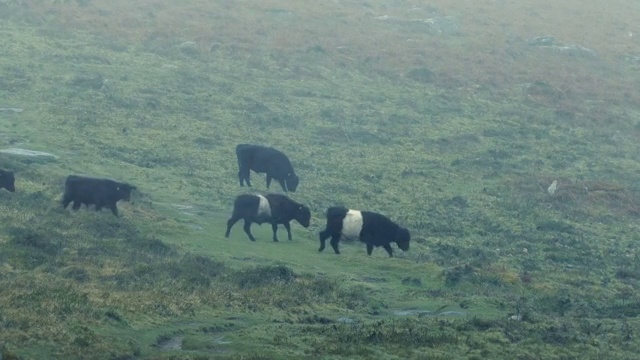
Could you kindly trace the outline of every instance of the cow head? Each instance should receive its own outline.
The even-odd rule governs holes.
[[[130,196],[132,191],[137,189],[136,188],[136,187],[132,185],[125,183],[119,183],[116,188],[117,194],[117,198],[121,200],[128,201],[130,201]]]
[[[11,171],[4,170],[0,169],[0,189],[4,187],[6,189],[10,192],[15,192],[15,184],[14,186],[15,180],[14,173]]]
[[[289,173],[285,179],[286,187],[287,187],[287,191],[295,192],[296,189],[299,183],[299,179],[298,176],[293,173]]]
[[[300,205],[297,210],[295,220],[299,223],[305,228],[309,227],[310,223],[311,214],[309,208],[303,205]]]
[[[404,251],[409,251],[410,234],[408,230],[408,229],[400,227],[397,233],[395,241],[399,248]]]

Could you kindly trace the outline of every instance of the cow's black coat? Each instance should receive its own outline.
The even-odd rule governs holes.
[[[325,230],[320,232],[319,237],[321,245],[319,251],[325,250],[325,242],[327,238],[331,237],[330,243],[336,254],[340,253],[338,247],[341,237],[345,236],[349,237],[351,236],[356,237],[367,245],[367,253],[371,255],[374,247],[378,247],[382,246],[388,253],[391,258],[394,254],[390,244],[395,241],[397,246],[404,251],[409,251],[410,234],[408,230],[398,225],[385,216],[374,212],[350,210],[344,207],[332,207],[328,209],[326,214],[327,222]],[[344,223],[349,211],[354,211],[357,216],[361,216],[359,225],[354,227]],[[354,233],[347,234],[343,231],[345,226],[350,227],[346,231],[351,231]]]
[[[15,177],[13,172],[8,170],[0,169],[0,189],[4,188],[10,192],[15,192]]]
[[[289,240],[292,239],[290,224],[290,220],[295,220],[305,228],[309,226],[310,220],[310,212],[309,208],[297,202],[282,194],[272,194],[262,195],[245,194],[239,196],[235,199],[233,213],[227,223],[227,229],[224,237],[229,237],[231,229],[238,220],[244,219],[244,230],[251,241],[255,241],[255,237],[251,234],[250,227],[253,222],[261,224],[266,222],[272,224],[273,234],[273,241],[278,241],[277,236],[277,224],[283,224],[287,231]],[[260,208],[260,200],[261,195],[268,202],[268,208]]]
[[[119,182],[111,179],[97,178],[75,175],[70,175],[66,178],[65,185],[65,190],[62,202],[64,209],[73,201],[73,210],[78,210],[82,204],[88,205],[95,205],[96,212],[104,207],[110,208],[114,215],[118,217],[118,210],[116,204],[119,200],[129,201],[130,197],[131,191],[136,189],[136,187],[127,183]]]
[[[257,173],[266,173],[266,184],[268,189],[272,179],[277,180],[284,191],[296,192],[295,191],[299,183],[299,179],[294,170],[287,156],[279,150],[269,147],[259,145],[247,144],[240,144],[236,146],[236,153],[238,162],[239,170],[238,174],[240,186],[244,186],[244,182],[251,188],[250,177],[250,169]]]

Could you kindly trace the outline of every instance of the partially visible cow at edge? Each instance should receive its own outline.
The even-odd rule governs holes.
[[[366,243],[368,255],[371,255],[374,247],[383,247],[392,258],[393,251],[390,245],[394,241],[400,249],[404,251],[409,251],[410,234],[408,230],[398,225],[385,216],[374,212],[353,210],[342,207],[330,207],[326,212],[327,222],[325,230],[320,232],[319,237],[321,245],[318,251],[322,252],[325,248],[325,242],[327,238],[331,237],[330,243],[336,254],[340,253],[338,247],[339,242],[342,237],[356,239]]]
[[[265,195],[249,194],[236,196],[234,203],[233,213],[227,223],[227,229],[224,237],[229,237],[231,229],[238,220],[244,219],[244,230],[251,241],[256,241],[250,230],[251,224],[255,222],[260,225],[263,223],[271,223],[273,231],[273,241],[277,242],[277,228],[278,224],[283,224],[288,234],[288,239],[292,240],[290,221],[295,220],[305,228],[309,227],[311,214],[309,208],[297,202],[282,194],[269,194]]]
[[[116,204],[119,200],[129,201],[131,192],[137,188],[127,183],[120,182],[110,179],[89,177],[76,175],[70,175],[66,178],[65,185],[65,190],[62,203],[64,209],[73,201],[73,210],[78,210],[83,203],[87,206],[94,205],[97,212],[104,207],[108,207],[117,218],[118,210]]]
[[[4,188],[8,191],[11,192],[15,192],[15,180],[14,173],[11,171],[0,169],[0,189]]]
[[[244,181],[251,188],[250,177],[250,169],[257,173],[266,173],[266,182],[267,190],[270,186],[272,178],[277,180],[285,192],[290,191],[294,193],[299,183],[299,179],[294,170],[287,156],[279,150],[269,147],[259,145],[247,144],[240,144],[236,146],[236,153],[238,162],[239,170],[238,174],[240,186],[244,186]]]

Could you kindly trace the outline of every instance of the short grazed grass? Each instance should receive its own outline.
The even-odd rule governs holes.
[[[0,147],[47,151],[56,157],[30,157],[0,153],[0,167],[16,171],[16,193],[0,192],[0,351],[3,358],[43,358],[168,359],[432,358],[439,359],[634,358],[639,349],[638,256],[639,177],[638,47],[633,15],[639,10],[633,2],[538,4],[503,4],[481,1],[463,6],[441,1],[422,7],[382,2],[300,4],[278,0],[259,2],[191,1],[183,3],[111,1],[0,1],[0,108],[18,108],[24,111],[0,110]],[[255,243],[249,241],[238,224],[228,240],[223,235],[233,198],[244,191],[265,191],[264,176],[254,175],[254,190],[238,187],[234,146],[241,141],[274,145],[289,154],[302,181],[298,192],[289,195],[312,208],[312,224],[307,230],[293,223],[293,241],[271,242],[271,227],[254,225]],[[381,211],[412,230],[411,250],[391,258],[378,248],[370,258],[361,244],[341,243],[342,255],[316,252],[325,209],[332,204]],[[120,203],[120,219],[106,212],[62,210],[60,203],[64,177],[73,172],[121,179],[139,186],[130,203]],[[583,46],[574,53],[529,44],[537,36],[554,36],[558,44]],[[557,179],[556,193],[546,190]]]

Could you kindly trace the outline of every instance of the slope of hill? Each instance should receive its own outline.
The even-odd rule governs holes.
[[[40,157],[0,152],[0,167],[16,170],[16,193],[0,192],[0,347],[3,358],[177,358],[282,359],[317,358],[552,359],[632,359],[640,349],[638,286],[639,149],[638,46],[633,26],[638,5],[617,1],[600,10],[599,5],[510,5],[501,9],[484,0],[464,8],[436,0],[430,8],[385,2],[322,2],[316,5],[270,0],[255,4],[221,1],[117,1],[0,1],[0,149],[27,149],[54,154]],[[312,208],[312,226],[306,230],[294,223],[294,241],[270,242],[270,227],[255,227],[256,243],[249,242],[238,226],[229,240],[222,236],[234,196],[251,190],[238,187],[234,146],[241,142],[269,144],[289,154],[302,180],[298,191],[289,195]],[[382,212],[409,228],[413,235],[411,250],[391,259],[379,248],[369,258],[362,244],[343,244],[343,255],[316,252],[325,209],[336,204]],[[120,219],[107,212],[63,210],[59,203],[66,174],[81,173],[127,180],[140,188],[130,203],[120,203]],[[252,173],[255,192],[265,190],[263,177]],[[547,190],[555,179],[556,192]]]

